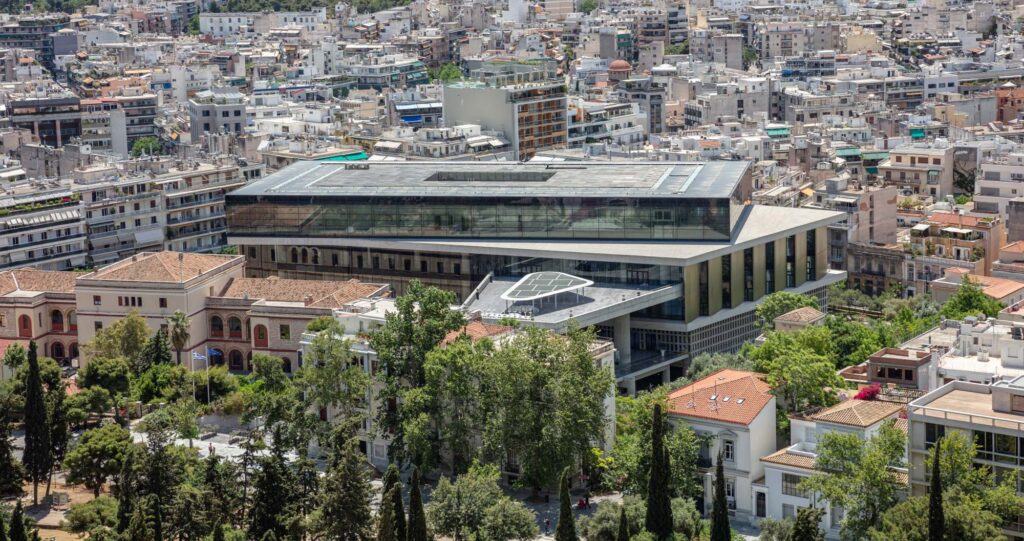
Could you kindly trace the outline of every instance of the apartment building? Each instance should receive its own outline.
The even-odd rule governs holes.
[[[876,436],[884,425],[894,422],[903,408],[903,404],[880,401],[867,401],[854,399],[845,401],[831,407],[798,415],[790,416],[790,442],[787,447],[760,458],[764,473],[763,481],[754,485],[754,515],[756,519],[768,518],[779,520],[795,518],[798,509],[814,505],[825,509],[820,525],[828,540],[839,540],[842,521],[845,516],[843,508],[828,502],[816,501],[812,494],[800,489],[799,484],[805,479],[819,472],[816,468],[816,444],[823,435],[830,433],[854,434],[864,441]],[[908,481],[907,469],[895,469],[896,478],[904,483]]]
[[[657,134],[665,131],[666,103],[668,96],[668,90],[662,82],[652,77],[638,77],[623,80],[615,87],[614,94],[619,103],[635,103],[639,105],[641,112],[647,116],[647,134]]]
[[[758,77],[741,78],[733,83],[720,83],[715,85],[713,91],[699,93],[695,98],[684,103],[684,124],[688,127],[695,127],[722,122],[726,119],[737,119],[766,117],[769,109],[769,92],[767,79]]]
[[[974,203],[974,212],[998,215],[1007,224],[1009,217],[1008,206],[1011,200],[1024,196],[1024,153],[1014,153],[997,157],[981,162],[975,184]]]
[[[908,190],[912,193],[931,197],[936,200],[942,200],[945,196],[954,194],[954,160],[955,148],[946,141],[940,140],[930,143],[924,142],[905,145],[890,150],[889,158],[878,165],[879,175],[886,184],[896,186],[902,190]]]
[[[26,129],[39,138],[40,142],[48,146],[59,147],[82,134],[80,100],[77,96],[69,92],[55,91],[48,91],[32,94],[12,97],[7,104],[7,110],[12,127]]]
[[[136,141],[145,137],[155,137],[159,132],[158,128],[155,123],[157,113],[158,101],[157,95],[149,93],[142,93],[134,95],[123,95],[114,97],[118,104],[118,110],[112,114],[112,131],[123,122],[125,137],[125,148],[120,148],[115,143],[114,148],[125,157]]]
[[[166,220],[165,249],[198,252],[213,251],[226,245],[226,225],[224,200],[227,193],[246,184],[246,180],[238,165],[231,160],[219,163],[196,163],[171,167],[152,180],[153,186],[163,194]]]
[[[931,281],[943,276],[948,268],[961,268],[973,274],[991,276],[992,262],[999,252],[1003,236],[1003,226],[998,217],[964,215],[944,212],[936,212],[910,229],[910,242],[913,260],[907,263],[908,278],[914,276],[916,291],[929,291]]]
[[[930,467],[927,461],[928,451],[941,438],[953,432],[959,432],[975,443],[977,452],[974,463],[988,467],[996,479],[1017,479],[1017,493],[1024,493],[1024,479],[1021,475],[1024,441],[1019,437],[1024,430],[1024,376],[988,384],[959,381],[952,381],[913,401],[907,407],[909,430],[910,481],[913,495],[925,495],[929,486],[928,473]],[[1011,539],[1024,539],[1024,521],[1020,520],[1002,524],[1004,535]]]
[[[49,270],[68,270],[85,265],[87,252],[85,229],[77,196],[68,188],[55,183],[44,183],[23,182],[4,190],[0,195],[0,243],[3,249],[0,253],[0,269],[28,266]]]
[[[52,68],[54,57],[54,45],[52,35],[69,26],[71,18],[65,14],[46,14],[42,15],[24,16],[12,18],[0,26],[0,47],[8,48],[31,49],[38,53],[40,61],[45,65]]]
[[[475,73],[477,80],[454,83],[444,87],[443,104],[445,122],[449,125],[475,124],[486,130],[500,132],[511,142],[517,160],[525,160],[534,156],[537,151],[564,147],[567,142],[567,98],[565,83],[552,77],[553,73],[547,65],[536,66],[516,64],[486,66]]]
[[[699,467],[704,487],[704,495],[696,504],[708,516],[712,509],[715,463],[721,455],[723,462],[726,498],[730,520],[742,523],[755,523],[764,500],[755,489],[766,471],[760,458],[776,451],[776,399],[762,374],[730,369],[723,369],[691,384],[671,392],[668,399],[667,413],[670,424],[683,423],[703,437],[699,453]]]
[[[578,148],[585,144],[606,142],[610,144],[627,146],[642,144],[646,138],[647,119],[637,103],[622,103],[588,102],[578,98],[569,104],[568,148]]]
[[[426,65],[415,56],[397,55],[382,55],[380,56],[353,56],[341,58],[333,72],[347,76],[353,79],[357,88],[378,90],[387,89],[400,89],[413,88],[417,85],[430,83]]]
[[[850,182],[848,178],[842,176],[825,180],[823,188],[815,189],[811,200],[804,206],[845,212],[848,218],[829,226],[829,264],[834,269],[848,269],[847,246],[851,243],[895,244],[897,228],[896,217],[898,195],[895,186],[875,186]]]
[[[107,166],[96,166],[76,172],[73,189],[81,201],[89,246],[89,259],[92,265],[106,265],[120,260],[140,251],[161,249],[165,235],[165,212],[162,192],[154,189],[151,178],[143,176],[122,176],[116,168]]]
[[[80,100],[81,120],[81,142],[98,151],[112,150],[117,146],[127,147],[127,134],[125,125],[125,131],[119,130],[114,130],[112,124],[117,124],[112,118],[119,107],[116,99],[110,98],[89,98]],[[114,140],[121,140],[120,145],[115,145]]]
[[[192,142],[198,142],[204,134],[214,133],[241,134],[248,122],[247,108],[247,98],[235,88],[225,87],[207,90],[196,93],[195,97],[189,100],[188,109]]]

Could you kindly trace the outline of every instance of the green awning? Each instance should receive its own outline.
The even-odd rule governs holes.
[[[854,147],[845,147],[843,148],[838,148],[836,151],[836,155],[840,157],[846,157],[861,156],[861,149]]]
[[[866,167],[865,168],[866,172],[870,174],[878,174],[879,169],[875,166],[868,166]]]
[[[925,137],[925,130],[922,128],[911,128],[910,131],[910,136],[913,138],[921,138]]]
[[[865,160],[883,160],[889,158],[889,151],[875,151],[873,152],[864,152],[861,157]]]
[[[351,161],[365,160],[368,159],[368,155],[365,152],[361,151],[360,152],[352,154],[336,156],[323,159],[319,161],[328,162]]]
[[[766,131],[767,135],[771,137],[786,136],[790,135],[790,128],[768,128]]]

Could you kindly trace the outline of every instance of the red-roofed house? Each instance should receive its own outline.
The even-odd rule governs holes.
[[[763,506],[766,490],[755,490],[765,471],[759,458],[776,451],[776,399],[762,374],[742,370],[723,369],[689,385],[673,391],[669,397],[668,411],[670,422],[688,424],[697,434],[710,437],[702,446],[700,452],[702,470],[706,474],[704,480],[705,492],[702,503],[706,512],[710,512],[712,504],[714,462],[721,452],[726,478],[726,492],[730,515],[741,522],[755,523],[759,504]]]

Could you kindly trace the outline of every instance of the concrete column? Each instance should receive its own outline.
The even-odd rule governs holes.
[[[662,372],[661,374],[662,378],[662,384],[666,384],[670,383],[671,379],[671,371],[669,367],[666,367]]]
[[[628,366],[631,361],[630,317],[629,313],[613,319],[614,345],[618,353],[618,357],[621,364]],[[635,393],[635,381],[632,385]]]
[[[61,128],[60,124],[60,120],[55,119],[54,124],[55,122],[55,132],[57,140],[57,145],[58,147],[62,146]]]

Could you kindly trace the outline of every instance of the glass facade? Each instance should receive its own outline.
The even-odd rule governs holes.
[[[575,197],[354,197],[277,197],[261,202],[258,196],[229,195],[228,222],[233,236],[389,237],[614,239],[725,240],[730,239],[733,209],[729,198],[597,198]]]

